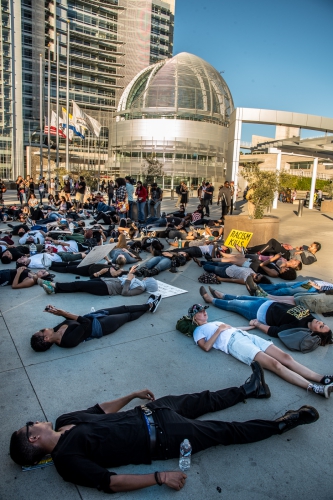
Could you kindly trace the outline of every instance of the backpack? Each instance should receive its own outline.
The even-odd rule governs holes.
[[[281,331],[278,334],[279,339],[292,351],[301,351],[302,353],[306,353],[311,352],[316,349],[320,345],[321,341],[320,337],[316,335],[311,335],[310,330],[306,328],[292,328],[290,329]]]
[[[184,316],[178,320],[176,324],[176,329],[187,336],[192,338],[193,337],[193,333],[197,325],[195,325],[192,321],[192,319],[187,316]]]
[[[210,284],[220,284],[220,282],[215,274],[211,273],[204,273],[198,277],[198,281],[201,283]]]

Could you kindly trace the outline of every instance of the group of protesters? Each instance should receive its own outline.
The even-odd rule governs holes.
[[[29,192],[28,209],[25,214],[22,206],[8,212],[7,231],[0,234],[0,257],[3,267],[0,271],[0,287],[19,289],[40,286],[49,297],[61,293],[87,293],[99,296],[124,296],[125,305],[104,308],[81,315],[63,310],[51,304],[46,305],[45,312],[63,319],[54,327],[41,325],[39,330],[30,334],[30,346],[38,354],[54,346],[72,349],[81,343],[100,338],[120,330],[126,338],[126,324],[133,321],[144,322],[146,313],[155,313],[163,300],[156,277],[162,273],[185,271],[192,260],[199,268],[198,282],[205,284],[224,284],[222,291],[198,285],[198,294],[205,304],[191,304],[174,327],[188,336],[206,353],[214,347],[250,366],[252,372],[248,380],[239,387],[157,399],[149,388],[103,403],[79,412],[67,413],[58,417],[54,430],[51,423],[30,421],[11,436],[10,457],[20,465],[37,464],[46,454],[50,454],[59,473],[66,481],[112,493],[165,484],[176,491],[182,489],[187,479],[183,472],[167,471],[141,475],[116,474],[107,470],[121,465],[144,463],[178,457],[180,441],[189,436],[194,454],[211,446],[250,443],[283,433],[300,425],[314,423],[320,416],[313,406],[303,406],[298,410],[292,410],[273,420],[253,420],[246,422],[198,421],[201,415],[226,408],[250,398],[260,399],[272,397],[263,370],[270,370],[288,382],[327,399],[333,390],[333,375],[314,372],[264,337],[276,338],[283,332],[303,329],[320,348],[332,344],[332,333],[328,325],[315,317],[318,299],[310,306],[310,296],[325,297],[325,311],[333,311],[331,293],[333,286],[313,278],[297,281],[297,271],[316,262],[322,244],[316,242],[296,247],[273,240],[249,248],[224,246],[224,217],[233,210],[234,183],[225,182],[219,190],[217,203],[221,203],[221,218],[211,219],[209,207],[215,190],[210,182],[204,182],[198,189],[199,204],[193,212],[187,211],[188,191],[182,184],[176,210],[169,213],[160,211],[164,191],[154,183],[149,188],[127,176],[104,185],[105,199],[102,192],[86,197],[86,184],[83,177],[79,179],[76,203],[72,203],[71,192],[57,200],[49,198],[47,203],[32,203],[35,187]],[[220,321],[208,321],[208,306],[241,314],[250,325],[235,327]],[[84,264],[92,249],[107,244],[112,244],[98,261]],[[133,410],[119,411],[135,398],[149,401]],[[241,295],[231,294],[233,284],[242,284],[248,293]],[[132,303],[131,297],[148,293],[145,303]],[[75,275],[78,279],[62,282],[62,273]],[[258,328],[259,336],[247,332]],[[138,211],[135,218],[133,209],[136,202]],[[283,281],[274,284],[276,277]]]

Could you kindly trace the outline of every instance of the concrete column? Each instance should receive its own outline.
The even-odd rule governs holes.
[[[227,165],[226,180],[230,181],[234,181],[235,192],[234,197],[234,201],[236,201],[236,197],[238,182],[239,157],[240,153],[240,147],[242,127],[242,108],[236,108],[233,112],[230,117],[230,121],[228,137]]]
[[[282,152],[280,151],[277,152],[276,165],[276,172],[279,173],[280,173],[281,167],[281,162]],[[276,191],[274,197],[272,208],[275,209],[277,209],[278,195],[279,195],[278,191]]]
[[[317,173],[318,162],[318,158],[316,157],[315,156],[313,163],[313,168],[311,186],[310,192],[309,209],[313,209],[313,204],[316,181]]]

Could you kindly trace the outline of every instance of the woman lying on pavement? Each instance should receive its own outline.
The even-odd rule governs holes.
[[[106,277],[116,277],[126,275],[129,271],[120,270],[118,266],[113,264],[92,264],[85,266],[79,266],[79,262],[52,262],[50,267],[50,271],[61,273],[67,273],[74,274],[80,276],[93,277],[97,277],[96,274],[100,271],[105,269]]]
[[[139,276],[151,277],[157,275],[161,272],[167,270],[174,273],[178,270],[175,268],[185,265],[191,258],[187,253],[183,252],[176,253],[165,251],[159,256],[154,257],[145,263],[142,267],[135,270],[134,275]]]
[[[210,288],[212,296],[209,295],[206,289],[202,286],[200,289],[200,293],[205,301],[221,309],[238,313],[250,321],[250,325],[259,329],[270,337],[277,338],[279,332],[293,328],[307,328],[314,334],[320,337],[322,346],[329,345],[332,341],[332,332],[328,325],[318,320],[306,309],[301,306],[292,306],[288,304],[275,302],[264,298],[248,296],[236,296],[222,293]]]
[[[283,379],[292,384],[328,398],[333,390],[333,376],[321,375],[307,368],[301,364],[295,361],[292,357],[273,345],[272,341],[267,341],[258,336],[250,334],[245,331],[248,327],[235,328],[227,324],[217,321],[208,322],[208,316],[206,310],[208,306],[203,306],[199,304],[195,304],[189,309],[188,314],[192,319],[193,323],[197,325],[193,333],[193,338],[196,344],[202,349],[207,352],[213,348],[220,350],[249,365],[254,362],[258,362],[263,367],[275,373]],[[269,397],[269,395],[264,393],[261,397]],[[310,380],[316,383],[309,382]]]
[[[37,284],[38,278],[46,280],[51,280],[54,276],[49,274],[46,270],[41,270],[34,273],[26,268],[22,266],[17,269],[8,269],[0,270],[0,287],[6,286],[10,286],[14,289],[28,288]]]
[[[308,279],[304,281],[299,281],[286,284],[287,283],[267,284],[261,284],[260,287],[252,283],[250,276],[246,281],[246,286],[251,296],[261,296],[263,297],[272,296],[276,297],[281,296],[291,296],[308,294],[321,293],[333,289],[333,284],[328,283],[321,280],[312,280]]]
[[[82,342],[107,335],[112,333],[128,322],[133,321],[139,318],[148,311],[155,313],[162,297],[151,295],[146,304],[138,305],[122,306],[111,308],[107,308],[82,316],[77,315],[58,309],[51,305],[46,306],[44,311],[65,318],[63,322],[53,328],[45,328],[40,330],[33,335],[30,340],[31,346],[36,352],[43,352],[49,349],[54,343],[60,347],[67,348],[75,347]]]
[[[295,280],[297,276],[296,271],[302,269],[302,264],[298,261],[293,259],[289,261],[280,258],[282,257],[278,254],[273,257],[269,257],[262,261],[260,260],[260,256],[256,255],[232,255],[222,254],[222,258],[213,258],[208,263],[204,263],[204,271],[216,274],[222,277],[229,277],[225,275],[224,266],[231,264],[246,268],[250,268],[257,273],[259,272],[270,277],[279,277],[286,280]]]
[[[105,276],[109,269],[103,269],[95,273],[91,279],[87,281],[78,281],[61,283],[53,281],[48,281],[41,279],[38,280],[38,284],[43,287],[44,291],[49,294],[58,293],[68,293],[83,292],[101,296],[113,296],[115,295],[130,296],[138,295],[146,292],[150,293],[157,292],[158,288],[158,284],[154,278],[147,278],[142,281],[138,280],[133,273],[136,267],[132,267],[127,275],[123,277],[118,276],[118,277]]]

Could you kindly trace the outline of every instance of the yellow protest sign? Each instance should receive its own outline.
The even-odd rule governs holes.
[[[252,232],[242,231],[234,229],[232,229],[224,243],[224,245],[235,248],[236,244],[245,248],[246,248],[250,241],[253,234]]]

